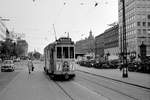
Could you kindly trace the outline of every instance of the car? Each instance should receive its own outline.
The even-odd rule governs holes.
[[[138,68],[137,64],[133,63],[128,63],[128,67],[127,65],[128,69],[128,71],[135,72],[136,72]]]
[[[97,61],[93,60],[88,61],[90,62],[90,67],[95,67],[93,66],[97,63],[95,62]]]
[[[16,58],[15,60],[14,58],[14,62],[20,62],[20,58]]]
[[[98,61],[96,61],[94,65],[94,68],[101,69],[102,67],[102,62]]]
[[[102,69],[109,69],[111,67],[107,64],[109,63],[103,63],[102,65]]]
[[[13,60],[4,60],[1,66],[1,72],[8,71],[14,71],[15,67],[14,66]]]

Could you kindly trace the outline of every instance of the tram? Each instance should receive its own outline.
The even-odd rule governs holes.
[[[44,70],[45,71],[47,75],[54,77],[58,77],[67,79],[74,78],[75,76],[75,49],[74,42],[70,39],[72,38],[66,37],[62,37],[55,41],[56,42],[51,43],[44,48],[44,59],[45,63]]]

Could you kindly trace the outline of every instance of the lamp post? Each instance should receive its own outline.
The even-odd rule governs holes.
[[[121,38],[122,38],[121,45],[122,43],[122,50],[121,50],[123,53],[122,57],[123,55],[122,63],[123,61],[123,72],[122,76],[123,78],[127,78],[128,76],[127,62],[127,51],[126,38],[126,26],[125,13],[125,0],[120,0],[121,3],[122,1],[122,14],[123,18],[122,16],[123,21],[122,19],[123,27],[123,34]]]

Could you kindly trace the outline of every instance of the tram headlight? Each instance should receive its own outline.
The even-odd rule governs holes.
[[[69,67],[69,65],[67,61],[64,61],[63,66],[64,67]]]

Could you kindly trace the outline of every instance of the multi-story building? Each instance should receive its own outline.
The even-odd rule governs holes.
[[[83,39],[85,40],[80,40],[76,42],[75,46],[76,48],[76,54],[87,54],[94,53],[95,47],[95,40],[93,34],[92,36],[92,31],[90,31],[89,36],[90,37]]]
[[[4,40],[6,38],[6,34],[5,31],[6,33],[5,27],[4,27],[2,22],[0,18],[0,41]]]
[[[125,2],[125,11],[126,29],[126,36],[127,50],[128,54],[135,54],[135,55],[137,59],[139,54],[140,56],[140,48],[139,48],[142,43],[142,42],[146,45],[147,51],[147,56],[150,56],[150,0],[124,0]],[[122,44],[121,46],[121,41],[122,41],[120,37],[122,36],[122,14],[122,4],[121,0],[118,0],[119,10],[118,8],[119,14],[119,46],[121,50]]]
[[[16,44],[17,50],[18,57],[19,56],[27,56],[28,54],[27,55],[28,51],[28,42],[27,44],[26,40],[24,40],[18,39],[17,42],[17,46]]]
[[[119,55],[119,51],[120,53],[119,48],[119,38],[118,29],[119,25],[116,25],[112,27],[104,31],[106,32],[102,33],[104,34],[104,54],[106,57],[107,55],[109,59],[118,59]]]
[[[98,58],[104,57],[104,34],[103,33],[95,37],[95,56]]]

